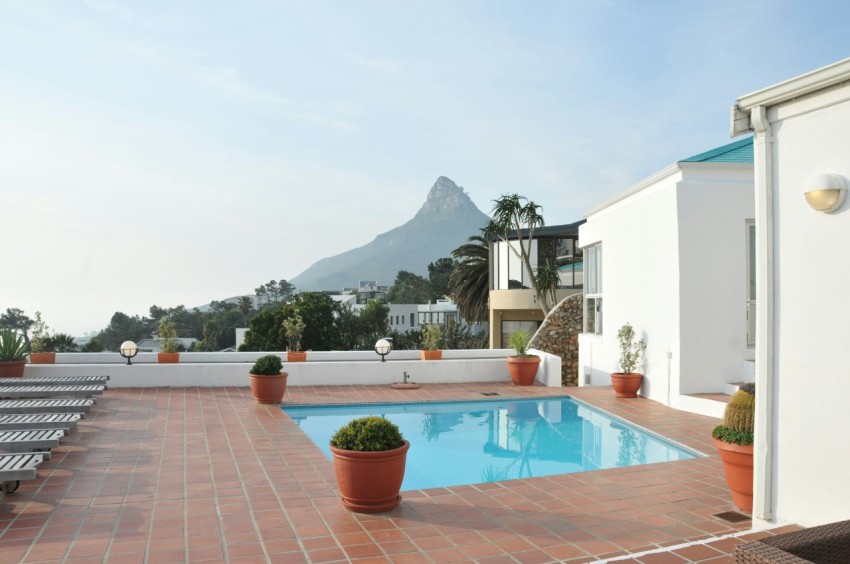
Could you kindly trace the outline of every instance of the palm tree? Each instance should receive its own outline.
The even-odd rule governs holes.
[[[467,322],[475,322],[486,321],[488,317],[489,281],[489,241],[484,235],[486,230],[482,229],[482,235],[475,235],[468,238],[469,242],[462,245],[452,251],[452,257],[458,261],[449,279],[449,284],[461,315]]]
[[[78,347],[73,337],[70,335],[62,333],[56,333],[49,337],[48,339],[52,345],[53,349],[57,352],[72,352],[76,351]]]
[[[537,296],[541,301],[545,298],[549,299],[553,305],[557,303],[557,290],[560,284],[560,273],[557,265],[552,262],[543,262],[535,271],[535,287]]]
[[[248,315],[253,307],[253,299],[249,296],[241,296],[238,301],[237,306],[238,309],[243,316],[244,326],[247,327],[248,321]]]

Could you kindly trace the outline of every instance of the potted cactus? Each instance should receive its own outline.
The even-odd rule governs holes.
[[[533,385],[541,360],[539,356],[527,353],[527,349],[532,336],[526,331],[521,328],[510,335],[510,345],[514,349],[516,354],[507,358],[508,370],[514,385],[528,386]]]
[[[288,340],[287,359],[290,362],[302,362],[306,361],[306,352],[301,351],[301,338],[306,327],[306,325],[300,315],[296,314],[292,319],[284,319],[283,326]]]
[[[250,383],[253,396],[258,403],[265,404],[279,404],[285,394],[288,374],[282,370],[282,359],[276,355],[266,355],[258,358],[250,371]]]
[[[377,415],[352,420],[336,432],[330,440],[330,449],[333,455],[335,473],[344,507],[351,511],[366,513],[377,513],[391,510],[398,506],[401,500],[400,491],[404,476],[407,452],[411,444],[404,439],[397,425]]]
[[[29,362],[32,364],[54,364],[56,354],[53,348],[53,344],[48,334],[48,327],[44,321],[40,312],[36,311],[33,326],[33,332],[30,341],[30,349]]]
[[[175,325],[171,320],[164,317],[159,322],[158,336],[159,344],[158,363],[178,363],[180,354],[179,351],[179,342],[177,339],[177,333]]]
[[[620,359],[619,364],[622,372],[611,374],[612,385],[617,398],[635,398],[642,384],[643,374],[636,372],[643,359],[643,354],[646,348],[646,342],[642,339],[636,341],[634,328],[627,322],[620,329],[617,334],[620,350]]]
[[[724,411],[723,424],[716,427],[711,435],[713,443],[723,461],[727,482],[732,492],[733,501],[738,508],[748,513],[752,513],[753,495],[753,456],[755,389],[754,384],[744,384],[731,398]]]
[[[24,336],[11,329],[0,329],[0,377],[22,377],[24,373],[27,355],[29,352],[29,346]]]
[[[442,360],[442,350],[439,348],[442,340],[442,331],[439,325],[430,324],[423,327],[421,334],[422,334],[420,357],[421,360]]]

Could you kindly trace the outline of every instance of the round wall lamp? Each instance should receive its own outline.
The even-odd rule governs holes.
[[[138,353],[138,349],[137,344],[129,340],[122,343],[119,349],[121,356],[127,359],[127,365],[131,365],[131,358],[135,357]]]
[[[385,356],[389,354],[392,350],[392,339],[382,338],[377,341],[375,345],[375,352],[381,356],[381,362],[385,362]]]
[[[845,197],[846,191],[844,180],[842,176],[836,174],[827,173],[816,175],[809,180],[806,185],[805,197],[808,204],[814,210],[826,213],[832,212],[840,207]]]

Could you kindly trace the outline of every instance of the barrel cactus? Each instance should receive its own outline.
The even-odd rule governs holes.
[[[755,388],[754,384],[745,384],[735,393],[725,408],[723,420],[723,424],[715,428],[712,435],[719,440],[744,446],[753,444],[754,428]]]

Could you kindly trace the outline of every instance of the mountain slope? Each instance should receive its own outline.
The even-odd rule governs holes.
[[[289,281],[302,291],[331,290],[357,286],[359,280],[377,280],[379,284],[391,285],[400,269],[423,275],[427,275],[427,265],[437,259],[450,256],[451,251],[466,241],[469,236],[476,235],[489,219],[479,210],[462,189],[449,179],[441,176],[436,181],[430,190],[423,205],[413,218],[401,226],[379,235],[371,242],[365,245],[328,258],[321,259]]]

